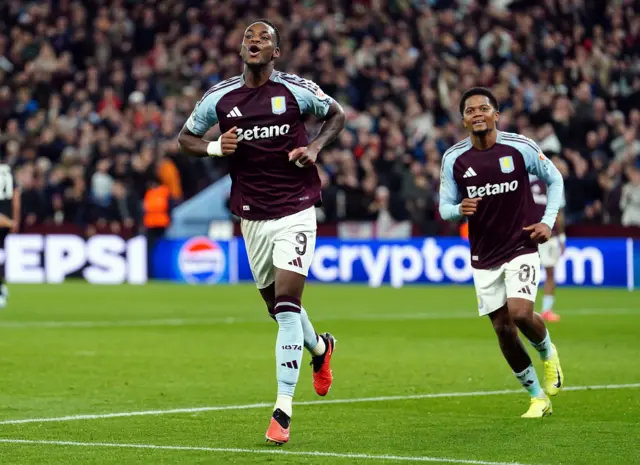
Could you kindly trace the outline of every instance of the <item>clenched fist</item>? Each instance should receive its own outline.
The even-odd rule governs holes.
[[[237,128],[235,126],[229,130],[221,135],[220,140],[222,153],[225,156],[233,154],[237,148],[238,144],[237,136],[236,132]]]
[[[295,162],[296,166],[301,167],[301,168],[315,163],[317,159],[318,153],[316,150],[309,147],[300,147],[291,151],[288,156],[290,162]]]
[[[464,216],[472,216],[476,212],[478,204],[481,201],[481,197],[477,197],[475,198],[467,198],[463,199],[460,206],[461,214]]]

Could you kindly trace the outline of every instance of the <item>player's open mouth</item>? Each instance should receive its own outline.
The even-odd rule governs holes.
[[[252,45],[248,48],[249,54],[249,56],[254,57],[255,57],[259,56],[260,52],[260,47],[256,45]]]

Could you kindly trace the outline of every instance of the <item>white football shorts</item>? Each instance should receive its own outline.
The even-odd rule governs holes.
[[[538,247],[540,257],[541,265],[546,268],[553,267],[557,264],[562,254],[562,247],[560,239],[558,236],[553,236],[547,242],[539,244]]]
[[[241,229],[245,242],[252,274],[258,288],[262,289],[267,287],[275,281],[275,268],[292,271],[302,275],[307,276],[313,258],[316,240],[317,226],[315,206],[291,215],[276,219],[266,220],[241,220]]]
[[[501,266],[490,269],[473,269],[473,276],[478,302],[479,316],[485,316],[504,306],[508,298],[521,298],[535,302],[537,293],[540,271],[540,258],[537,252],[518,256]]]

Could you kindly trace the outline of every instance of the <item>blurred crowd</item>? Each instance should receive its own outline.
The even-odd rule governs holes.
[[[88,230],[136,228],[142,224],[142,200],[150,186],[165,184],[175,205],[184,201],[225,174],[224,161],[195,159],[179,154],[176,137],[196,102],[209,87],[242,71],[239,49],[245,26],[257,18],[266,17],[280,27],[283,53],[277,68],[314,80],[346,108],[348,128],[321,156],[319,168],[324,188],[323,220],[371,220],[384,216],[397,221],[410,220],[425,234],[443,233],[437,211],[440,159],[447,148],[466,135],[460,125],[459,98],[466,88],[481,85],[493,89],[501,104],[500,128],[530,136],[553,159],[565,178],[568,222],[640,224],[640,20],[638,0],[542,0],[538,2],[499,0],[287,0],[29,1],[6,0],[0,3],[0,160],[13,166],[23,191],[23,225],[74,223]],[[307,127],[312,135],[318,130],[318,122],[310,120]]]

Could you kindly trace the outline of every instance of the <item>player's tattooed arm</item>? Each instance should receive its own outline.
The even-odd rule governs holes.
[[[332,99],[327,115],[323,118],[324,123],[319,133],[309,144],[309,148],[318,152],[328,145],[330,143],[341,133],[344,128],[346,119],[345,112],[339,103]]]
[[[318,135],[311,141],[307,147],[300,147],[295,149],[289,153],[289,161],[295,162],[298,167],[302,167],[314,164],[320,151],[335,139],[344,128],[346,117],[343,109],[336,101],[332,100],[327,113],[323,119],[324,123]]]

